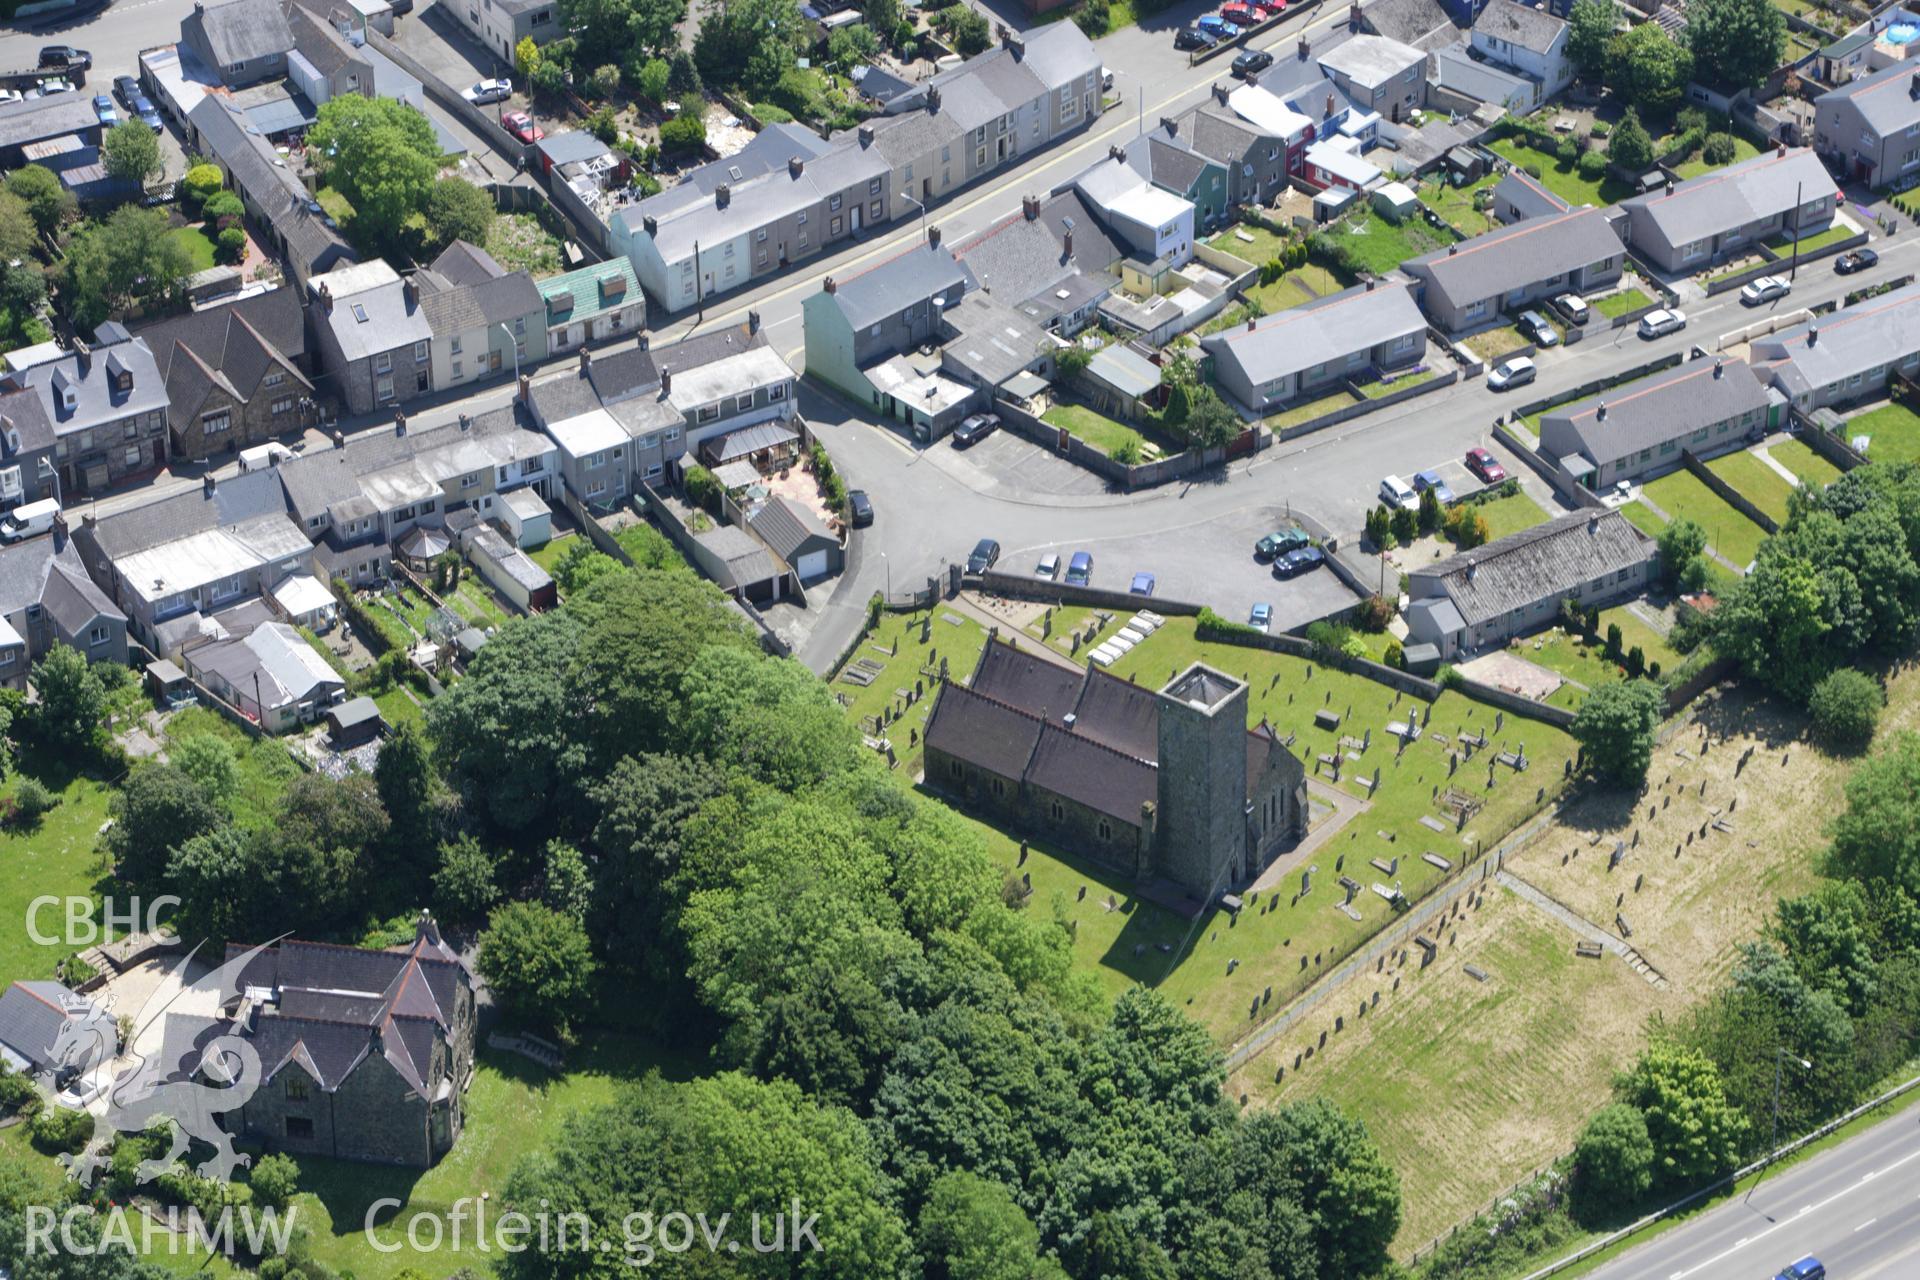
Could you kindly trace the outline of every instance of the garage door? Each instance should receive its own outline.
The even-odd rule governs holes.
[[[803,554],[800,558],[796,567],[799,578],[803,581],[808,581],[825,575],[828,570],[828,559],[826,551],[822,550]]]

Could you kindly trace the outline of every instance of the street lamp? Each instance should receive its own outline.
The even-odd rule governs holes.
[[[890,561],[885,551],[881,551],[880,554],[886,573],[886,584],[885,599],[890,603],[891,596],[890,581]]]
[[[1788,1052],[1782,1047],[1775,1047],[1775,1074],[1772,1105],[1772,1137],[1770,1142],[1769,1153],[1777,1149],[1778,1125],[1780,1100],[1782,1063],[1793,1062],[1805,1070],[1812,1070],[1813,1063]]]
[[[504,333],[509,339],[513,347],[515,374],[515,383],[517,387],[520,374],[519,340],[505,322],[496,322],[495,327]]]
[[[900,194],[902,199],[914,205],[919,211],[922,232],[925,233],[927,210],[925,204],[903,190]]]

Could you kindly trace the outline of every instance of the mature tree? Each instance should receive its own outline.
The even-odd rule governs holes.
[[[347,94],[333,98],[319,108],[316,122],[307,135],[309,153],[319,158],[326,181],[348,199],[355,212],[349,228],[360,245],[377,251],[401,246],[410,220],[425,213],[442,154],[432,123],[417,108],[396,99]]]
[[[38,164],[28,164],[9,173],[6,178],[6,189],[22,200],[40,235],[51,235],[74,216],[78,202],[50,169]]]
[[[211,800],[223,806],[228,805],[239,785],[238,758],[231,744],[223,737],[210,732],[190,735],[171,745],[168,751],[169,762],[195,780]]]
[[[290,1155],[276,1153],[259,1157],[252,1166],[248,1178],[255,1202],[278,1209],[284,1209],[298,1188],[300,1169],[295,1159]]]
[[[145,890],[163,886],[171,851],[198,836],[220,829],[226,818],[197,782],[179,769],[166,764],[146,764],[134,769],[108,806],[113,823],[103,839],[122,879]]]
[[[667,100],[671,72],[669,64],[661,58],[653,57],[645,60],[639,67],[634,79],[634,87],[641,96],[657,106]]]
[[[585,923],[593,906],[595,889],[591,870],[580,850],[567,842],[555,838],[547,843],[542,871],[541,901],[550,908],[576,921]]]
[[[77,649],[57,643],[32,670],[31,684],[39,700],[31,706],[31,727],[38,738],[49,746],[70,751],[90,746],[101,732],[106,710],[106,691],[99,674]]]
[[[1582,1207],[1602,1212],[1632,1207],[1652,1188],[1654,1152],[1645,1117],[1637,1107],[1616,1102],[1601,1109],[1589,1121],[1576,1144],[1574,1154],[1578,1190]]]
[[[1846,805],[1834,822],[1831,852],[1838,866],[1857,880],[1881,879],[1902,886],[1911,894],[1920,893],[1920,736],[1904,731],[1856,768],[1845,784]]]
[[[1663,576],[1670,590],[1698,590],[1707,583],[1709,573],[1706,555],[1707,536],[1705,530],[1692,520],[1683,517],[1673,521],[1662,529],[1657,538]]]
[[[956,50],[964,57],[970,57],[985,50],[991,42],[990,26],[982,13],[963,4],[956,4],[942,11],[937,20],[952,39]]]
[[[537,902],[514,902],[495,909],[481,938],[477,966],[498,1002],[513,1015],[567,1035],[572,1021],[590,999],[595,964],[587,934],[577,919]]]
[[[148,125],[137,119],[130,119],[116,125],[107,131],[102,141],[102,159],[108,175],[143,188],[148,179],[164,172],[165,164],[156,136]]]
[[[624,35],[624,47],[652,56],[678,49],[678,25],[686,15],[686,0],[630,0],[630,10]]]
[[[1862,751],[1870,744],[1885,697],[1877,681],[1863,672],[1844,667],[1824,677],[1814,688],[1809,698],[1809,709],[1815,734],[1830,749],[1842,752]]]
[[[1202,448],[1222,448],[1246,430],[1244,421],[1209,387],[1201,386],[1193,389],[1189,396],[1189,407],[1183,430],[1193,444]]]
[[[1675,42],[1658,23],[1646,22],[1613,37],[1608,44],[1607,79],[1610,87],[1623,98],[1651,114],[1663,115],[1676,105],[1692,73],[1691,56],[1685,47]]]
[[[367,854],[383,843],[389,828],[373,780],[364,774],[351,774],[337,781],[322,774],[301,774],[287,786],[277,824],[267,832],[256,851],[261,907],[255,914],[256,927],[276,933],[289,928],[316,931],[348,928],[364,910],[369,868]]]
[[[830,62],[839,68],[846,70],[872,62],[880,53],[880,41],[870,24],[857,24],[837,29],[829,39],[828,54]]]
[[[1568,15],[1568,31],[1567,54],[1583,79],[1597,82],[1604,78],[1607,69],[1608,47],[1615,33],[1619,18],[1618,11],[1609,0],[1575,0]]]
[[[1790,698],[1804,697],[1846,654],[1829,638],[1837,611],[1832,589],[1838,583],[1802,556],[1776,551],[1770,538],[1751,572],[1729,592],[1711,616],[1715,651],[1740,661],[1746,674]]]
[[[166,212],[130,204],[121,206],[103,222],[90,223],[70,240],[65,271],[66,301],[76,327],[89,331],[114,313],[139,303],[163,310],[171,308],[183,294],[185,281],[193,266],[185,247],[170,236],[171,227]]]
[[[1636,789],[1643,785],[1650,762],[1654,737],[1664,710],[1664,696],[1658,687],[1641,680],[1622,680],[1597,686],[1576,713],[1571,732],[1581,745],[1591,769],[1609,784]]]
[[[961,1170],[944,1176],[934,1184],[919,1218],[918,1246],[926,1262],[926,1280],[1066,1280],[1058,1262],[1042,1255],[1037,1230],[1004,1184]]]
[[[540,47],[530,35],[521,38],[515,47],[514,54],[515,72],[522,91],[531,92],[532,83],[538,72],[542,62]]]
[[[435,865],[435,848],[439,838],[436,786],[427,738],[417,722],[403,721],[396,725],[381,748],[373,774],[376,793],[389,821],[385,845],[396,888],[412,894],[423,888]]]
[[[450,176],[435,180],[427,194],[425,216],[435,244],[443,247],[458,239],[476,245],[484,245],[495,222],[496,211],[492,198],[478,187],[462,178]]]
[[[455,923],[473,922],[483,918],[500,895],[495,878],[495,859],[471,835],[465,835],[441,846],[440,865],[433,878],[434,903],[443,917]]]
[[[798,8],[785,0],[718,0],[705,10],[694,45],[694,58],[701,78],[708,84],[722,87],[739,86],[755,97],[767,95],[791,67],[804,38]]]
[[[1881,963],[1875,948],[1906,952],[1912,950],[1912,939],[1889,938],[1889,920],[1902,918],[1910,926],[1914,921],[1912,899],[1897,887],[1883,884],[1876,888],[1876,901],[1870,903],[1866,893],[1856,881],[1834,881],[1798,897],[1781,899],[1767,934],[1810,986],[1833,993],[1851,1017],[1863,1017],[1881,988]]]
[[[1656,1044],[1644,1050],[1632,1068],[1615,1083],[1618,1098],[1642,1112],[1654,1152],[1653,1177],[1656,1187],[1673,1188],[1691,1186],[1735,1167],[1746,1126],[1745,1118],[1727,1104],[1717,1069],[1711,1061],[1695,1051],[1667,1044]]]
[[[680,737],[689,748],[787,791],[796,791],[813,782],[850,769],[858,761],[860,748],[852,724],[821,681],[796,661],[772,659],[756,650],[730,644],[712,646],[700,652],[681,683]]]
[[[553,568],[552,574],[562,593],[569,595],[584,588],[598,578],[622,571],[623,566],[611,557],[595,549],[591,541],[583,537],[575,537],[569,544]]]
[[[1766,0],[1699,0],[1689,4],[1685,34],[1697,77],[1708,83],[1727,90],[1757,88],[1782,62],[1786,44],[1786,24],[1782,12]]]
[[[671,887],[681,872],[684,827],[708,800],[722,793],[728,785],[728,772],[705,761],[676,755],[642,755],[621,759],[595,787],[590,808],[598,815],[591,842],[600,855],[593,913],[603,956],[613,965],[662,986],[683,982],[687,967],[677,922],[685,896]]]
[[[257,932],[253,918],[256,835],[231,826],[205,831],[176,845],[166,863],[166,886],[183,900],[172,929],[192,946],[204,941],[213,943],[216,954],[220,943],[244,939]]]

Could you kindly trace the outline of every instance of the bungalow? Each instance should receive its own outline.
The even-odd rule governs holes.
[[[1620,279],[1626,253],[1604,210],[1589,207],[1553,216],[1533,218],[1493,230],[1408,261],[1403,266],[1420,284],[1420,302],[1439,328],[1454,334],[1485,324],[1510,311],[1568,291],[1582,293],[1604,288]]]
[[[1624,480],[1641,480],[1678,467],[1685,451],[1703,459],[1736,449],[1777,424],[1785,404],[1781,394],[1770,390],[1745,362],[1718,358],[1689,363],[1547,413],[1540,419],[1540,452],[1557,463],[1564,476],[1597,492]]]
[[[1222,389],[1256,414],[1268,414],[1289,401],[1375,371],[1406,367],[1425,355],[1427,326],[1408,284],[1372,282],[1202,338],[1201,346],[1212,358],[1215,377]]]
[[[1784,233],[1817,233],[1832,224],[1838,197],[1834,180],[1812,149],[1779,147],[1777,151],[1622,202],[1628,245],[1663,271],[1694,273],[1731,254],[1748,251],[1756,243]]]
[[[1769,380],[1804,414],[1821,407],[1849,404],[1882,393],[1894,371],[1909,377],[1920,376],[1920,285],[1909,285],[1805,324],[1754,339],[1750,357],[1758,374]]]
[[[180,665],[200,683],[270,733],[281,734],[320,719],[345,696],[345,681],[310,643],[293,627],[280,621],[263,621],[245,633],[186,647],[179,655]]]

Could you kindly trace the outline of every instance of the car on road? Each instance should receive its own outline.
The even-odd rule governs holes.
[[[1686,325],[1686,317],[1681,310],[1661,308],[1649,313],[1641,319],[1638,329],[1639,336],[1644,339],[1655,339],[1678,331]]]
[[[134,98],[142,93],[137,80],[133,75],[122,74],[115,77],[112,83],[113,91],[120,99],[124,103],[131,107]]]
[[[1876,265],[1879,259],[1876,251],[1867,246],[1838,255],[1835,261],[1835,269],[1838,274],[1852,274]]]
[[[1511,357],[1495,367],[1488,375],[1487,384],[1490,390],[1503,391],[1532,382],[1537,377],[1537,367],[1530,358],[1523,356]]]
[[[1210,33],[1197,26],[1182,27],[1177,33],[1174,41],[1176,50],[1195,51],[1210,49],[1218,43],[1218,39]]]
[[[1774,1280],[1825,1280],[1827,1272],[1823,1264],[1816,1258],[1809,1255],[1790,1265],[1777,1274]]]
[[[953,431],[953,442],[956,447],[969,447],[993,432],[999,424],[998,416],[989,414],[975,414],[965,419]]]
[[[1066,584],[1085,586],[1090,584],[1093,562],[1091,555],[1084,551],[1076,551],[1070,559],[1065,578]]]
[[[66,78],[59,76],[51,76],[40,81],[37,88],[28,91],[26,96],[30,98],[42,98],[73,91],[75,86]]]
[[[119,123],[119,115],[109,94],[101,93],[93,98],[92,103],[96,118],[103,127],[110,128]]]
[[[511,111],[502,115],[500,122],[507,132],[518,140],[529,145],[538,141],[545,137],[544,129],[537,125],[527,111]]]
[[[1325,561],[1324,553],[1317,547],[1310,546],[1290,552],[1275,563],[1273,570],[1276,577],[1288,579],[1304,574],[1320,567]]]
[[[512,85],[509,78],[491,78],[479,81],[462,91],[462,97],[469,102],[479,106],[505,100],[512,95]]]
[[[1050,553],[1042,557],[1035,569],[1035,577],[1047,581],[1053,581],[1058,577],[1060,569],[1061,559],[1057,553]]]
[[[1220,16],[1244,29],[1253,26],[1262,20],[1262,15],[1242,0],[1231,0],[1221,5],[1219,12]]]
[[[1252,606],[1249,618],[1249,625],[1264,633],[1270,630],[1272,614],[1272,606],[1268,603],[1257,603]]]
[[[853,490],[848,492],[848,499],[852,523],[856,528],[873,524],[874,509],[869,495],[863,490]]]
[[[1578,326],[1584,326],[1591,317],[1591,309],[1584,299],[1577,294],[1565,293],[1552,299],[1549,305],[1569,323]]]
[[[92,56],[90,52],[65,44],[43,45],[39,51],[37,67],[42,68],[63,68],[77,70],[86,70],[92,67]]]
[[[1537,346],[1543,348],[1557,346],[1561,340],[1559,333],[1544,316],[1537,311],[1529,310],[1518,316],[1517,328]]]
[[[1256,542],[1254,552],[1257,559],[1264,560],[1273,559],[1297,548],[1309,545],[1311,540],[1305,532],[1296,526],[1288,526],[1264,536]]]
[[[1230,70],[1233,77],[1245,79],[1271,66],[1274,60],[1272,53],[1265,50],[1246,50],[1235,57],[1231,64]]]
[[[966,572],[973,574],[981,574],[994,566],[1002,551],[997,541],[989,538],[982,538],[975,546],[966,563]]]
[[[1413,485],[1417,492],[1434,491],[1437,501],[1443,505],[1452,503],[1455,498],[1453,491],[1436,470],[1425,470],[1414,474]]]
[[[1505,480],[1508,476],[1501,463],[1487,450],[1481,447],[1473,447],[1466,451],[1464,462],[1468,470],[1486,484],[1495,484]]]
[[[1786,296],[1792,287],[1789,281],[1782,277],[1767,275],[1751,281],[1741,289],[1740,298],[1743,305],[1754,306]]]
[[[1220,39],[1233,39],[1242,35],[1242,28],[1217,14],[1200,15],[1195,21],[1196,26]]]
[[[1149,572],[1139,572],[1134,575],[1129,588],[1130,594],[1151,597],[1154,593],[1156,585],[1156,576]]]
[[[1418,496],[1406,482],[1396,475],[1388,475],[1380,482],[1379,493],[1382,500],[1388,507],[1415,510],[1418,506]]]
[[[133,116],[149,126],[156,133],[162,132],[164,128],[162,120],[152,101],[143,94],[135,94],[130,105]]]

